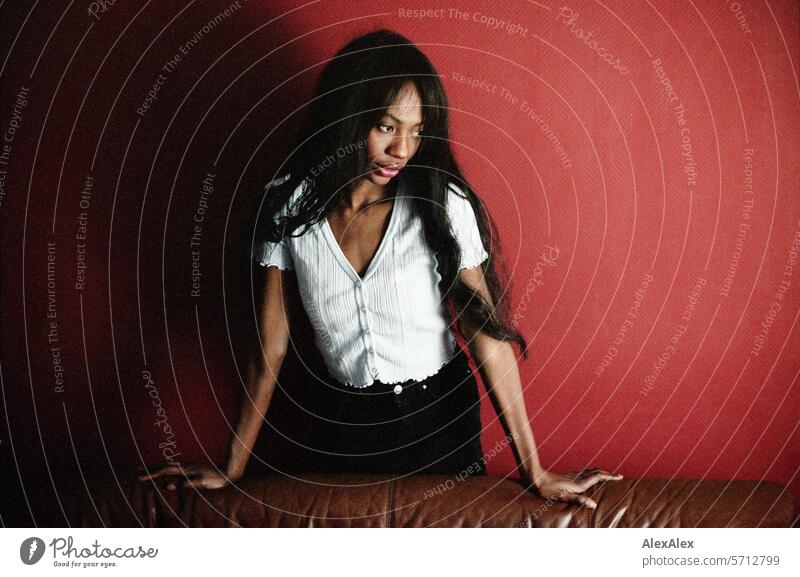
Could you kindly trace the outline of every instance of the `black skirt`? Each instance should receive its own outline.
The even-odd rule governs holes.
[[[294,474],[301,473],[369,473],[486,475],[486,468],[481,443],[480,399],[476,380],[469,367],[466,353],[459,347],[453,358],[432,376],[420,381],[410,380],[399,384],[376,381],[363,389],[339,383],[330,375],[322,382],[318,379],[304,382],[301,392],[270,407],[270,411],[289,411],[291,417],[275,420],[283,423],[282,430],[272,427],[248,462],[248,471]]]

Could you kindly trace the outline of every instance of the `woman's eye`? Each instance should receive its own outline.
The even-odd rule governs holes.
[[[380,131],[384,133],[391,133],[395,131],[395,127],[393,125],[383,124],[378,124],[377,126]],[[413,131],[412,134],[415,138],[420,138],[422,134],[422,129],[418,129],[420,130]]]

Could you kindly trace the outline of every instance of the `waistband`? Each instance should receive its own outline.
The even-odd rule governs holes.
[[[370,394],[391,393],[396,394],[410,388],[424,388],[437,382],[442,379],[465,379],[469,371],[469,367],[466,352],[458,345],[454,354],[436,373],[422,380],[409,380],[397,383],[387,383],[377,380],[365,387],[357,387],[339,382],[334,378],[329,378],[329,384],[337,390],[353,393],[372,395]]]

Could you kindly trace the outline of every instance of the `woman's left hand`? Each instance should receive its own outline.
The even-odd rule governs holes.
[[[580,494],[599,482],[607,480],[619,480],[623,478],[621,474],[614,474],[598,469],[593,469],[575,473],[559,474],[548,471],[543,471],[528,481],[529,489],[539,496],[548,500],[560,501],[586,506],[592,509],[597,508],[597,503],[586,495]]]

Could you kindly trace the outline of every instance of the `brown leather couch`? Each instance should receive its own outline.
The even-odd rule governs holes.
[[[140,482],[133,475],[91,484],[76,490],[66,510],[71,526],[86,527],[513,527],[791,527],[794,513],[793,501],[786,486],[771,482],[706,480],[626,479],[596,485],[587,492],[598,504],[597,510],[541,499],[524,489],[518,480],[493,477],[414,476],[310,474],[294,477],[280,475],[252,476],[222,490],[197,490],[181,488],[171,492],[165,488],[176,477]]]

